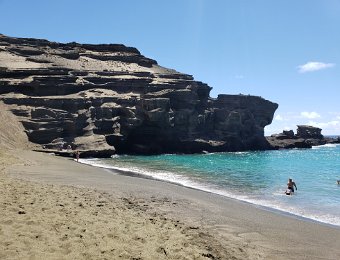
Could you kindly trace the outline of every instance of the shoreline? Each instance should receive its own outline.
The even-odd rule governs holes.
[[[199,227],[207,231],[209,235],[221,242],[223,247],[231,246],[234,254],[241,259],[284,259],[289,256],[301,259],[339,259],[340,251],[338,244],[340,237],[340,229],[336,226],[330,225],[312,220],[307,221],[295,215],[288,215],[263,208],[258,205],[219,195],[156,180],[124,176],[116,172],[108,173],[108,170],[75,162],[71,159],[60,158],[49,155],[44,155],[31,152],[21,152],[20,157],[31,162],[25,165],[10,166],[7,171],[11,177],[37,182],[40,185],[51,184],[59,186],[78,187],[111,194],[116,198],[131,198],[146,201],[155,212],[163,214],[169,219],[176,219],[190,226]],[[233,250],[238,247],[244,251],[238,255]]]
[[[101,168],[120,175],[135,178],[139,178],[148,180],[152,180],[178,186],[187,189],[191,189],[200,192],[206,193],[223,198],[234,201],[237,203],[242,203],[258,208],[262,210],[281,215],[286,216],[304,221],[321,225],[327,226],[331,228],[335,228],[340,230],[340,226],[333,224],[324,222],[310,218],[302,216],[279,209],[269,207],[264,205],[258,204],[244,200],[231,197],[226,195],[220,194],[214,192],[184,185],[179,183],[159,179],[149,176],[132,172],[115,169],[108,169],[104,167],[97,166],[93,166],[88,164],[85,164],[97,168]]]
[[[333,224],[324,222],[310,218],[302,216],[279,209],[269,207],[264,205],[258,204],[244,200],[231,197],[221,194],[216,193],[212,191],[200,189],[195,187],[186,186],[180,183],[173,182],[166,180],[158,179],[151,176],[135,173],[130,171],[126,171],[115,169],[109,169],[104,167],[98,166],[94,166],[89,164],[85,164],[96,168],[100,168],[106,170],[110,172],[120,174],[118,175],[126,176],[134,178],[139,178],[148,180],[152,180],[166,183],[188,189],[196,190],[196,191],[210,194],[231,200],[233,200],[237,203],[244,203],[249,205],[260,209],[266,211],[294,218],[304,221],[318,224],[328,226],[332,228],[340,229],[340,226]]]
[[[157,181],[179,186],[184,188],[191,189],[201,192],[204,192],[218,196],[228,199],[234,200],[237,202],[245,203],[264,210],[289,216],[306,221],[313,222],[324,225],[340,229],[340,224],[335,224],[319,220],[319,219],[306,216],[301,214],[302,215],[292,213],[279,208],[272,207],[268,205],[264,205],[256,203],[251,200],[244,199],[236,197],[237,196],[233,197],[227,194],[223,194],[217,190],[216,191],[188,185],[188,186],[179,182],[177,182],[165,179],[158,178],[146,174],[130,171],[132,170],[124,170],[117,168],[112,167],[112,168],[99,165],[94,165],[90,163],[84,162],[83,163],[80,159],[79,163],[93,167],[103,169],[113,173],[117,173],[123,176],[127,176],[135,178],[139,178]],[[335,145],[340,145],[339,143]]]

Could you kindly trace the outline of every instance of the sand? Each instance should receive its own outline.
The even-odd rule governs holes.
[[[212,194],[154,180],[127,176],[78,163],[72,160],[51,155],[19,150],[0,153],[0,187],[1,191],[0,204],[0,259],[288,259],[340,259],[340,229],[335,227],[305,220],[292,216],[266,210],[255,206]]]
[[[8,106],[4,104],[0,100],[0,123],[1,121],[0,128],[0,151],[6,151],[12,149],[26,149],[34,147],[35,145],[29,142],[23,126],[18,120],[17,116],[14,116],[12,112],[8,110]]]
[[[76,163],[72,160],[28,151],[33,146],[28,141],[21,123],[0,103],[0,200],[0,259],[340,259],[340,229],[314,222],[307,221],[291,216],[269,211],[244,203],[223,197],[158,181],[121,175],[117,173]],[[145,67],[117,62],[102,62],[82,56],[78,61],[51,56],[47,53],[40,58],[50,61],[59,66],[74,69],[128,71],[149,71]],[[12,69],[49,67],[48,63],[30,62],[20,56],[3,52],[0,47],[0,58],[3,65]],[[165,73],[170,71],[159,66],[153,66],[152,72]],[[98,91],[92,95],[101,95]],[[22,80],[31,81],[30,77]],[[156,79],[166,81],[170,79]]]

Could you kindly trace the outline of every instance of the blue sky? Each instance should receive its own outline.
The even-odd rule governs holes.
[[[160,65],[193,75],[195,79],[207,83],[213,88],[211,96],[215,97],[219,94],[249,94],[263,97],[279,104],[273,123],[266,128],[266,134],[277,133],[285,129],[296,129],[296,124],[308,124],[321,127],[324,134],[340,134],[340,0],[208,0],[173,0],[169,1],[149,0],[94,1],[78,0],[60,0],[56,1],[32,0],[0,0],[0,33],[11,36],[41,38],[62,42],[101,43],[120,43],[137,48],[146,56],[157,60]]]

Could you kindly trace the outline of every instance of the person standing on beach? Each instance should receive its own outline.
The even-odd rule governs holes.
[[[292,192],[294,192],[294,187],[295,187],[297,191],[297,187],[294,181],[290,178],[288,181],[287,186],[288,189]]]
[[[79,161],[80,153],[78,150],[75,152],[76,161],[78,162]]]

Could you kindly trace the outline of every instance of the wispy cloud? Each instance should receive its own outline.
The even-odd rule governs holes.
[[[268,137],[268,135],[281,133],[284,130],[291,130],[296,131],[297,125],[311,125],[322,129],[322,134],[327,135],[340,135],[340,112],[324,112],[322,113],[314,111],[307,111],[299,112],[295,112],[281,112],[275,115],[272,124],[271,124],[265,128],[265,133]]]
[[[297,66],[299,73],[303,73],[316,71],[325,69],[334,67],[337,64],[332,63],[314,62],[308,62],[305,64]]]
[[[319,122],[309,121],[308,124],[316,127],[322,128],[333,127],[340,126],[340,121],[333,120],[335,121],[323,122]]]
[[[274,120],[281,121],[283,121],[283,117],[282,116],[278,114],[278,115],[275,116]]]
[[[306,124],[317,127],[322,129],[322,133],[328,135],[339,135],[340,131],[340,120],[330,120],[332,121],[320,122],[310,121]]]
[[[301,112],[301,117],[310,119],[321,118],[321,115],[315,112]]]

